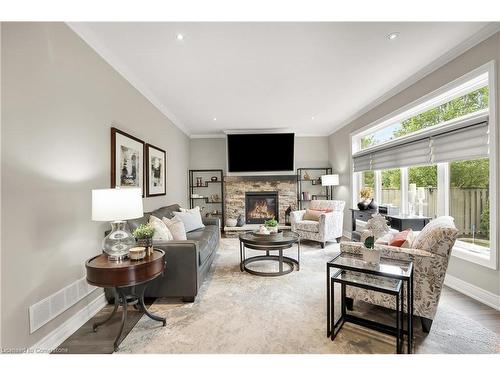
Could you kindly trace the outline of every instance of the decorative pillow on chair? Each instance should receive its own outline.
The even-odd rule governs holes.
[[[401,247],[402,248],[410,248],[413,241],[413,233],[412,229],[407,229],[403,231],[395,234],[394,234],[389,242],[389,246]]]
[[[200,209],[198,206],[192,209],[181,209],[181,212],[174,212],[174,216],[180,219],[184,223],[185,231],[188,232],[205,227],[202,221]]]
[[[163,216],[162,221],[168,228],[172,234],[174,240],[178,241],[179,240],[186,240],[186,232],[183,221],[182,220],[176,217],[169,219]]]
[[[154,228],[153,241],[156,240],[169,241],[173,240],[173,236],[172,234],[165,223],[161,220],[155,216],[151,215],[149,219],[149,224]]]
[[[324,213],[325,213],[324,211],[307,209],[306,212],[303,217],[303,220],[318,221],[319,221],[320,216]]]

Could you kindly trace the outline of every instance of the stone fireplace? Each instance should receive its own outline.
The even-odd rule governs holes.
[[[278,201],[278,192],[274,191],[275,192],[245,192],[245,216],[247,224],[263,224],[267,220],[274,218],[279,219],[279,214],[278,210],[279,206]]]
[[[273,214],[280,224],[285,224],[285,211],[290,205],[294,211],[297,207],[297,179],[296,175],[272,175],[266,176],[224,176],[225,202],[224,206],[226,219],[237,219],[240,214],[245,217],[245,222],[248,223],[247,196],[256,193],[275,194],[276,198],[275,209],[271,207]],[[261,212],[264,208],[262,202],[257,211]],[[262,218],[253,218],[260,220],[252,223],[263,223]],[[272,204],[266,200],[267,210]],[[272,198],[268,196],[266,199]],[[257,216],[261,216],[260,212]]]

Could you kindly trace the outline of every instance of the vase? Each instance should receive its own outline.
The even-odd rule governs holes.
[[[137,238],[136,241],[137,245],[141,247],[144,247],[146,251],[146,255],[151,255],[153,248],[153,239],[151,238]]]
[[[367,210],[370,203],[370,202],[364,200],[359,202],[358,203],[357,205],[359,210]]]
[[[370,264],[379,264],[380,262],[381,255],[381,251],[376,249],[372,249],[364,248],[362,251],[362,256],[364,261]]]
[[[368,209],[372,210],[376,210],[378,208],[378,204],[373,200],[375,199],[371,199],[371,200],[368,206]]]
[[[226,220],[226,225],[229,227],[236,227],[237,224],[237,220],[232,218],[230,218]]]

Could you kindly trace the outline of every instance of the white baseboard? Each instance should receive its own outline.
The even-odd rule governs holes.
[[[444,284],[449,287],[458,291],[463,294],[472,298],[497,310],[500,310],[500,296],[478,287],[472,284],[466,282],[456,277],[446,274]]]
[[[31,347],[32,353],[47,353],[55,349],[70,336],[75,332],[105,306],[107,303],[103,292],[101,294],[71,317],[34,345]]]

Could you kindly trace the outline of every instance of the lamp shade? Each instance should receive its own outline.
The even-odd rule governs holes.
[[[116,188],[114,189],[96,189],[92,190],[92,221],[117,221],[143,217],[143,212],[142,193],[140,188]]]
[[[321,178],[322,186],[335,186],[339,185],[339,175],[337,174],[332,174],[328,175],[322,175]]]

